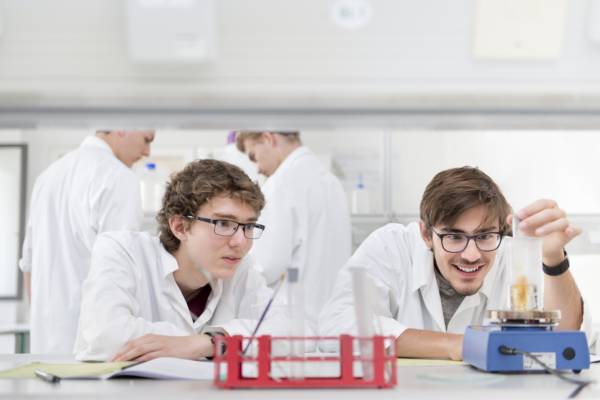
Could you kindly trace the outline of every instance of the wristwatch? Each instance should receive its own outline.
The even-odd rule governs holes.
[[[226,335],[220,332],[205,332],[203,333],[210,337],[211,344],[213,345],[213,356],[207,357],[206,358],[210,360],[212,360],[217,353],[220,355],[224,355],[227,349],[227,346],[225,340],[220,340],[219,343],[219,348],[217,349],[215,337],[218,336],[224,337]]]
[[[550,267],[543,263],[543,271],[546,275],[553,276],[558,276],[562,274],[568,270],[570,266],[569,261],[566,250],[563,249],[564,254],[564,258],[562,262],[555,266]]]

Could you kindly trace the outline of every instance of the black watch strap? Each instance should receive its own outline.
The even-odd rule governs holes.
[[[210,337],[211,344],[213,345],[213,356],[207,357],[206,358],[210,360],[212,360],[217,352],[222,355],[226,352],[227,348],[226,344],[224,340],[219,341],[220,345],[220,346],[219,350],[218,348],[217,350],[215,337],[218,336],[225,336],[223,333],[219,332],[205,332],[203,333]]]
[[[543,270],[546,275],[553,276],[558,276],[562,274],[568,270],[570,266],[570,265],[568,257],[566,250],[564,250],[563,249],[565,258],[562,262],[555,266],[550,267],[545,264],[543,264]]]

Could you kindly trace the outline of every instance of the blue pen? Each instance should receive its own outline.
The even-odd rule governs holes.
[[[52,384],[60,382],[60,377],[56,375],[49,373],[39,369],[36,369],[34,372],[36,376],[37,377],[45,381],[45,382],[52,383]]]
[[[280,275],[280,279],[271,297],[268,302],[259,319],[256,326],[249,339],[248,342],[242,352],[242,356],[247,352],[258,331],[268,312],[282,284],[285,279],[285,273]]]

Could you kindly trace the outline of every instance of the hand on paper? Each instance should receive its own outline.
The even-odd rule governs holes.
[[[183,336],[167,336],[161,335],[149,334],[130,341],[115,355],[111,361],[146,361],[160,357],[169,357],[184,358],[196,360],[204,357],[211,356],[213,352],[213,347],[209,336],[205,335]]]

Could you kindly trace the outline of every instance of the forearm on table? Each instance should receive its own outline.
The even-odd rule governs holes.
[[[414,329],[406,329],[396,340],[397,357],[427,358],[448,359],[458,360],[462,359],[462,347],[463,335]]]

